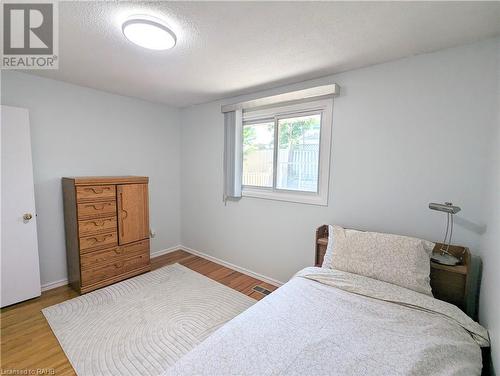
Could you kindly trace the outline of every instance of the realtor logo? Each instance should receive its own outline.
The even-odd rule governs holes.
[[[57,53],[58,41],[57,28],[58,24],[57,13],[57,3],[49,2],[32,3],[20,2],[3,2],[2,9],[3,32],[2,69],[58,69],[58,58]]]

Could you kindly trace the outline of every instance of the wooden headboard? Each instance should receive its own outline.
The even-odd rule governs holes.
[[[451,303],[457,306],[473,319],[477,321],[480,283],[482,266],[480,257],[472,256],[468,248],[457,246],[450,246],[449,251],[461,260],[461,264],[456,266],[447,266],[431,262],[430,281],[432,292],[435,298]],[[322,225],[316,231],[316,245],[315,266],[321,266],[328,243],[328,225]],[[443,245],[437,242],[434,251],[437,251]]]

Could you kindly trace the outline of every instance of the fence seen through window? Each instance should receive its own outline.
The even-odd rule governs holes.
[[[321,119],[321,114],[315,114],[281,118],[276,121],[269,120],[244,124],[243,131],[243,185],[250,186],[309,192],[317,192],[318,188],[319,154]]]

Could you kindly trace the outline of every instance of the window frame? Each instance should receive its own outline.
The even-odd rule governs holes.
[[[329,177],[330,173],[331,139],[333,116],[333,98],[321,99],[311,100],[288,104],[281,104],[253,110],[245,110],[243,113],[243,127],[248,124],[273,120],[274,124],[273,177],[273,187],[265,187],[242,185],[242,197],[248,197],[302,203],[315,205],[328,206]],[[279,120],[313,114],[321,114],[318,165],[318,178],[317,191],[313,192],[285,189],[276,187],[277,181],[277,170],[279,146]],[[241,172],[243,173],[243,164]],[[243,145],[243,138],[241,142]]]

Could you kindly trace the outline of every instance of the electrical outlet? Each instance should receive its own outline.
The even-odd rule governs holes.
[[[150,228],[150,237],[153,238],[156,236],[156,233],[154,229]]]

